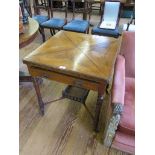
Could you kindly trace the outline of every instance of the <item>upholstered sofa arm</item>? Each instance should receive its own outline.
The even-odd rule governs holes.
[[[116,60],[115,69],[113,84],[112,91],[112,106],[113,104],[112,116],[110,120],[108,121],[107,128],[105,131],[104,145],[108,147],[110,147],[112,143],[113,139],[115,135],[115,131],[117,130],[117,126],[118,126],[120,120],[120,116],[123,110],[124,101],[125,89],[125,60],[123,56],[119,55],[118,56]]]
[[[116,61],[115,68],[114,77],[112,89],[112,105],[113,103],[114,107],[117,107],[118,104],[121,104],[123,107],[124,103],[125,89],[125,60],[123,56],[119,55],[118,54]]]

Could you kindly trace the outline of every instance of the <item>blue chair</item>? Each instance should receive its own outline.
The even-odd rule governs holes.
[[[106,0],[102,7],[102,13],[100,23],[96,26],[94,26],[92,30],[92,34],[96,34],[97,35],[113,37],[117,38],[120,34],[119,26],[118,25],[119,21],[120,5],[120,1],[110,1]]]
[[[49,9],[49,5],[48,0],[44,0],[41,1],[37,0],[33,0],[34,13],[34,17],[33,15],[32,18],[38,21],[39,25],[40,25],[44,22],[48,20],[50,17]],[[42,9],[47,11],[47,15],[41,15],[41,11],[40,10]],[[44,1],[44,3],[42,2]]]
[[[63,27],[67,22],[67,10],[68,0],[59,0],[60,3],[61,1],[63,5],[63,1],[65,5],[64,6],[62,5],[55,7],[54,8],[53,2],[56,2],[53,0],[49,0],[50,4],[51,18],[48,20],[42,23],[41,22],[41,27],[42,33],[43,43],[45,40],[45,36],[44,29],[47,28],[45,29],[50,29],[51,35],[54,35],[55,34],[55,30],[59,30],[58,31],[62,29]],[[61,11],[65,12],[65,18],[57,18],[53,17],[54,10],[55,11]]]
[[[84,8],[76,8],[75,5],[76,4],[80,2],[79,0],[71,0],[73,9],[73,16],[71,21],[64,26],[63,25],[63,30],[70,31],[72,31],[82,33],[89,33],[89,28],[90,12],[91,10],[89,5],[90,5],[89,1],[85,0],[84,3]],[[88,20],[86,19],[75,19],[75,13],[82,13],[87,15],[88,14],[89,14],[89,18]]]
[[[40,0],[42,1],[37,0],[33,0],[34,14],[35,15],[31,17],[36,20],[39,24],[39,31],[42,36],[43,36],[43,32],[41,28],[41,24],[44,22],[45,22],[50,19],[49,5],[49,1],[47,0]],[[42,10],[43,10],[47,11],[47,15],[43,15],[41,14]]]

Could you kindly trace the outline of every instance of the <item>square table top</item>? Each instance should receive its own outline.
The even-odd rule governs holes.
[[[84,78],[90,80],[104,80],[108,81],[112,78],[114,67],[115,62],[119,47],[120,44],[118,39],[113,38],[87,34],[65,31],[62,30],[57,33],[35,50],[23,59],[23,62],[28,65],[38,67],[49,70],[77,77]]]

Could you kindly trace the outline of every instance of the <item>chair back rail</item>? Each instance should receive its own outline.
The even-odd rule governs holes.
[[[80,0],[82,1],[76,0],[71,0],[73,9],[73,13],[72,20],[76,19],[75,18],[75,13],[82,13],[87,15],[85,16],[89,15],[88,21],[90,21],[91,11],[91,0]],[[83,2],[84,3],[84,7],[80,8],[76,8],[76,3],[80,3],[78,2]],[[86,19],[87,21],[87,16]]]
[[[40,14],[40,10],[43,9],[47,11],[47,15],[50,19],[50,10],[49,5],[50,7],[49,0],[43,0],[41,1],[37,0],[33,0],[34,16],[35,15],[39,15]]]
[[[65,19],[67,19],[67,12],[68,4],[68,0],[57,0],[57,2],[62,2],[62,6],[58,7],[54,7],[53,2],[55,2],[55,0],[49,0],[50,4],[50,5],[51,19],[53,17],[53,13],[54,11],[58,11],[65,12]],[[64,4],[64,5],[63,6],[63,4]]]

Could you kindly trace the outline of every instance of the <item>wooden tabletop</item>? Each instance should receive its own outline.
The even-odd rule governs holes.
[[[24,58],[23,62],[31,66],[40,67],[40,68],[49,70],[69,75],[87,79],[90,80],[104,80],[109,81],[109,78],[110,80],[113,73],[113,71],[114,65],[118,50],[119,44],[119,40],[114,38],[85,34],[80,33],[65,31],[59,31],[59,32],[48,40],[38,48],[34,51]]]
[[[35,38],[37,34],[39,27],[39,25],[37,21],[31,18],[29,18],[29,20],[28,24],[24,24],[24,33],[20,34],[19,37],[19,47],[21,48],[27,45],[32,42]]]

